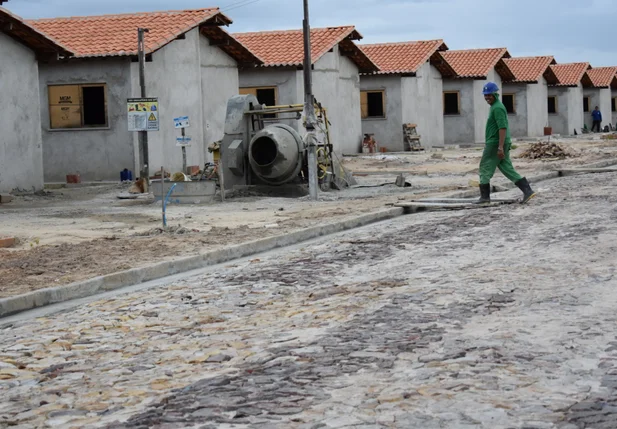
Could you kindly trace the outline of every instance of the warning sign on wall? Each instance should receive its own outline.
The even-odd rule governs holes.
[[[127,100],[128,122],[128,131],[159,131],[159,113],[158,98],[134,98]]]

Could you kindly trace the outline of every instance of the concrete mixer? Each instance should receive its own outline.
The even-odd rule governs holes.
[[[263,185],[278,186],[301,180],[299,176],[306,163],[306,149],[302,138],[296,130],[288,125],[277,123],[265,126],[264,116],[271,117],[273,113],[277,114],[298,112],[298,106],[290,106],[286,108],[269,109],[265,106],[260,105],[256,97],[252,95],[239,95],[231,98],[228,102],[224,137],[221,143],[220,151],[222,160],[224,185],[225,189],[231,189],[235,186],[242,185]]]

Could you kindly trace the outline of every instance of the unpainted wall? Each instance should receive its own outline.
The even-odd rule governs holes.
[[[444,134],[445,144],[467,144],[475,142],[475,131],[474,110],[475,106],[474,97],[474,80],[445,79],[443,82],[443,91],[460,91],[459,115],[448,115],[444,116]]]
[[[335,152],[339,154],[346,153],[360,153],[362,138],[362,128],[360,98],[360,80],[358,68],[349,58],[340,55],[338,45],[333,50],[326,54],[315,63],[313,77],[313,88],[315,96],[327,110],[328,117],[331,123],[330,133]]]
[[[126,100],[131,94],[130,62],[128,58],[111,58],[107,59],[71,60],[67,62],[56,62],[40,65],[40,91],[43,149],[45,182],[65,182],[67,174],[80,174],[82,181],[119,180],[119,172],[125,168],[131,169],[134,165],[133,136],[128,131]],[[107,87],[107,106],[108,128],[91,128],[52,130],[50,124],[48,86],[60,84],[96,84],[105,83]]]
[[[374,134],[376,141],[380,147],[385,147],[387,151],[396,152],[405,150],[404,143],[402,126],[403,122],[402,115],[402,100],[401,77],[397,75],[372,75],[370,76],[362,76],[360,82],[361,90],[371,91],[372,90],[381,90],[385,91],[385,105],[386,107],[385,118],[368,118],[362,120],[362,130],[363,134]]]
[[[430,148],[444,145],[443,87],[442,77],[438,70],[427,61],[417,73],[416,77],[402,77],[402,91],[403,123],[414,123],[418,125],[418,132],[421,136],[421,143],[423,147]],[[398,129],[402,134],[402,124]]]
[[[9,192],[14,190],[35,191],[43,188],[43,162],[40,115],[40,102],[38,86],[39,79],[37,61],[33,51],[0,32],[0,99],[2,103],[2,112],[0,116],[0,192]]]
[[[548,96],[558,96],[557,102],[558,110],[557,114],[549,114],[549,124],[553,129],[553,134],[568,135],[573,135],[575,128],[580,135],[584,123],[583,100],[583,89],[581,85],[577,87],[566,88],[558,87],[549,87]]]
[[[613,129],[617,127],[617,111],[613,111],[611,116],[612,118]],[[612,98],[616,98],[617,96],[617,90],[612,90],[611,92],[611,96]],[[612,108],[612,103],[611,105],[611,110]]]
[[[508,114],[508,120],[512,139],[529,136],[528,92],[529,85],[525,84],[504,84],[502,92],[502,96],[506,94],[514,94],[515,108],[515,114]]]
[[[590,113],[594,110],[595,106],[598,106],[603,117],[601,128],[607,125],[612,119],[612,106],[611,102],[612,92],[610,88],[597,88],[593,89],[584,89],[583,96],[591,96],[590,105],[590,112],[585,112],[585,123],[590,130],[593,124],[593,119]]]
[[[544,135],[544,127],[549,126],[548,109],[548,86],[547,82],[543,77],[537,84],[527,85],[527,106],[528,132],[527,136],[532,137],[539,137]]]
[[[601,89],[593,88],[584,88],[583,91],[583,97],[590,97],[589,106],[589,112],[584,112],[584,123],[587,128],[591,130],[593,123],[593,119],[591,114],[595,107],[596,106],[600,107],[600,111],[604,114],[600,105],[600,93]]]
[[[151,175],[163,166],[167,171],[176,172],[182,170],[182,149],[176,146],[176,138],[181,135],[181,131],[174,128],[173,118],[185,115],[190,117],[191,127],[186,130],[186,134],[192,138],[192,146],[187,148],[187,165],[204,165],[202,84],[200,65],[200,32],[196,29],[186,34],[186,39],[174,41],[152,55],[152,62],[146,62],[145,71],[147,97],[157,97],[159,101],[159,116],[160,130],[148,132],[149,168]],[[139,74],[138,63],[132,63],[131,68],[133,97],[140,97]],[[138,162],[137,132],[134,137],[136,160]]]

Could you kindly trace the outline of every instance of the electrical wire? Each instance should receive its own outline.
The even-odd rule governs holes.
[[[262,0],[242,0],[240,1],[234,2],[229,4],[221,9],[224,12],[226,12],[237,9],[254,4]]]

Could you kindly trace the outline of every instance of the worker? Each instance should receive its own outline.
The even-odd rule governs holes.
[[[598,132],[601,132],[602,114],[600,111],[598,106],[596,106],[594,111],[592,113],[593,123],[591,131],[594,132],[595,129],[597,125],[597,128]]]
[[[510,158],[511,140],[509,128],[507,111],[499,97],[499,89],[496,83],[490,82],[483,87],[484,99],[491,106],[486,126],[485,145],[479,169],[481,198],[476,202],[479,204],[490,203],[490,197],[491,187],[490,182],[497,168],[523,192],[523,198],[520,204],[525,204],[536,195],[526,178],[522,177],[515,171]]]

